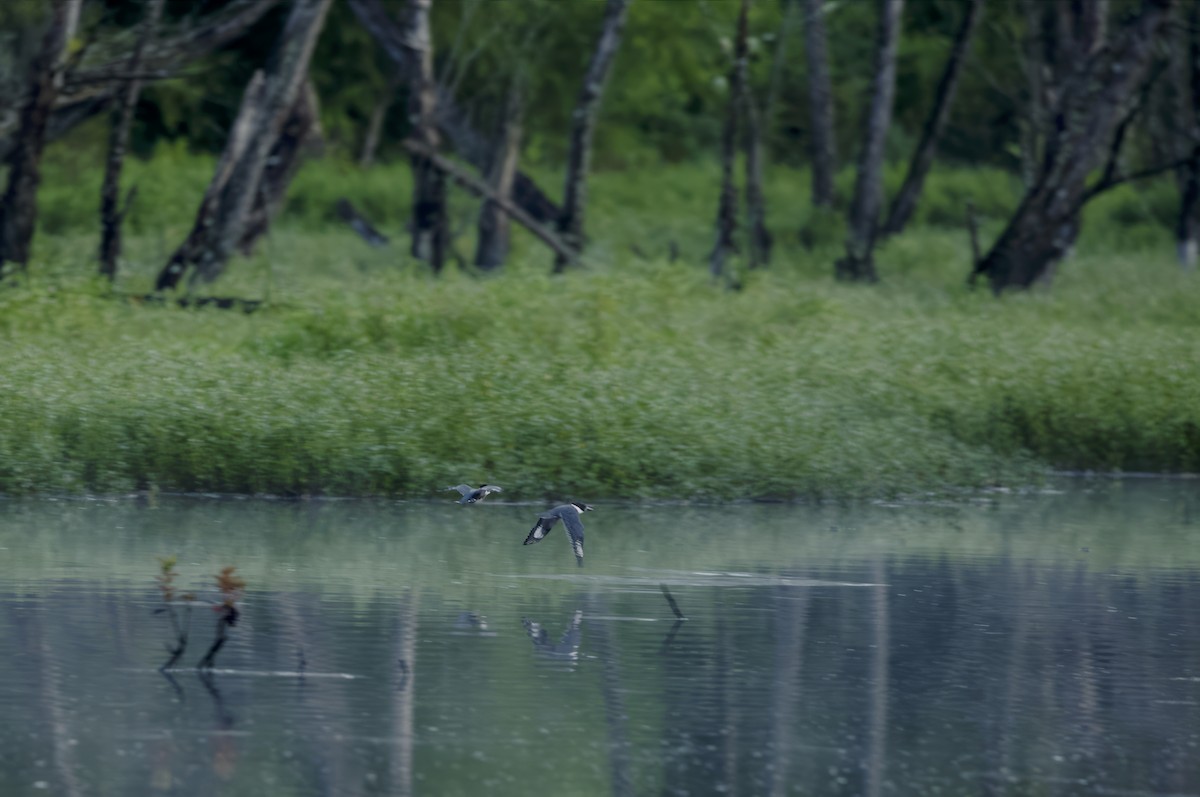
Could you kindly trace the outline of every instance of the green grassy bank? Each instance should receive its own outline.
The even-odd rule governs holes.
[[[237,262],[212,293],[271,299],[255,314],[143,306],[114,297],[88,277],[93,246],[90,175],[81,177],[69,203],[52,170],[36,261],[23,284],[0,288],[0,493],[162,490],[422,496],[462,480],[499,482],[514,496],[850,497],[1030,482],[1047,468],[1200,472],[1200,284],[1173,265],[1169,233],[1153,220],[1154,192],[1119,195],[1096,211],[1077,258],[1062,268],[1053,290],[1003,298],[965,291],[966,240],[951,224],[951,209],[992,186],[993,229],[1014,191],[999,174],[953,173],[937,176],[919,228],[885,245],[878,257],[883,285],[836,285],[830,275],[839,235],[818,224],[815,249],[801,248],[794,232],[809,220],[805,176],[776,170],[772,214],[780,245],[770,271],[747,275],[740,293],[711,286],[701,262],[709,243],[713,175],[698,168],[597,176],[589,267],[557,279],[547,276],[549,258],[521,235],[511,268],[484,279],[452,271],[436,280],[405,257],[401,226],[408,179],[403,165],[362,174],[331,162],[307,168],[277,229],[257,256]],[[183,233],[203,183],[204,164],[182,158],[176,191],[148,186],[134,223],[119,291],[140,292]],[[395,239],[391,248],[373,251],[326,217],[327,203],[342,192],[356,199]],[[469,202],[456,209],[469,255]],[[664,255],[673,239],[684,255],[673,264]],[[154,180],[152,163],[134,177]]]

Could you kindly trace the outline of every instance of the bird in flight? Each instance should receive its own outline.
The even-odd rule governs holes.
[[[461,497],[458,503],[463,504],[472,504],[481,501],[491,493],[495,492],[497,493],[502,492],[502,488],[494,485],[484,484],[477,488],[471,486],[466,484],[459,484],[459,485],[445,488],[446,491],[455,490],[459,492]]]
[[[534,544],[545,538],[559,520],[561,520],[570,539],[578,566],[583,567],[584,526],[579,516],[585,511],[594,511],[592,506],[577,502],[572,502],[554,508],[540,515],[537,521],[524,541],[525,545]]]

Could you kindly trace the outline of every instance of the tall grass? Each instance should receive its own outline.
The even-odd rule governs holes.
[[[1009,177],[984,171],[936,174],[914,230],[885,244],[878,255],[882,286],[836,285],[830,275],[840,236],[816,222],[814,249],[801,248],[798,232],[811,222],[806,176],[776,170],[770,190],[778,257],[769,271],[744,274],[739,293],[710,284],[700,263],[709,245],[714,175],[697,167],[595,176],[588,268],[551,279],[547,254],[521,234],[505,272],[482,280],[452,269],[438,280],[406,258],[402,239],[385,250],[371,250],[327,215],[334,198],[347,195],[399,239],[407,206],[407,169],[397,165],[364,173],[351,166],[321,162],[302,171],[277,229],[254,258],[237,262],[212,292],[270,299],[269,307],[252,315],[149,306],[116,297],[86,277],[92,268],[92,178],[85,170],[69,192],[52,170],[43,198],[42,230],[29,280],[0,292],[0,492],[117,491],[133,489],[417,496],[463,480],[501,483],[512,496],[843,497],[1027,483],[1047,468],[1200,471],[1200,353],[1197,282],[1176,272],[1169,245],[1105,250],[1113,232],[1082,239],[1079,257],[1064,266],[1053,290],[1003,298],[965,291],[966,240],[954,226],[970,196],[995,229],[1017,195]],[[186,230],[212,163],[176,151],[133,169],[140,190],[120,290],[139,294]],[[1102,221],[1123,214],[1124,229],[1162,229],[1116,194],[1095,212]],[[459,250],[470,254],[473,205],[458,198]],[[673,241],[683,257],[666,262]]]

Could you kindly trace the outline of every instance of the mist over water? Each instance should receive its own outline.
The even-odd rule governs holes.
[[[542,505],[360,502],[281,502],[179,498],[0,502],[0,794],[344,795],[555,794],[1200,794],[1200,502],[1194,482],[1079,482],[1036,494],[985,496],[958,504],[738,505],[717,507],[603,504],[587,515],[586,568],[578,569],[561,527],[537,547],[520,545]],[[179,587],[215,601],[214,573],[233,564],[248,583],[239,621],[208,676],[191,669],[213,637],[215,616],[204,604],[193,611],[186,666],[159,673],[171,636],[154,581],[160,556],[178,555]],[[678,621],[665,592],[687,619]]]

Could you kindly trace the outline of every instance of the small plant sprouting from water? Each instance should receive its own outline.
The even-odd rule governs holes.
[[[226,642],[228,630],[236,624],[240,613],[235,603],[242,598],[246,584],[243,579],[235,574],[235,566],[226,566],[215,576],[222,598],[221,602],[212,607],[217,614],[216,635],[212,644],[197,666],[201,669],[212,669],[216,655]]]
[[[166,645],[170,657],[159,669],[168,670],[176,663],[186,650],[189,636],[192,602],[196,599],[192,593],[178,594],[174,583],[178,576],[176,556],[159,557],[160,566],[156,581],[165,606],[155,613],[166,613],[170,622],[174,638],[173,643]],[[183,602],[182,619],[177,608],[179,602]]]

